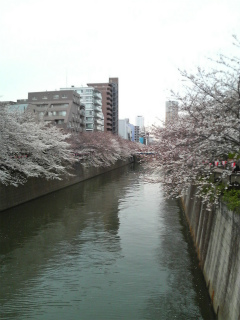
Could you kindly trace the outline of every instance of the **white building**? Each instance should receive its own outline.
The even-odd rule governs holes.
[[[75,90],[80,96],[81,104],[82,102],[85,106],[86,126],[86,131],[104,131],[104,118],[102,110],[102,96],[100,92],[96,89],[92,87],[78,87],[72,86],[72,87],[65,89],[67,88],[62,88],[59,90]]]
[[[119,119],[118,122],[118,132],[119,136],[121,136],[123,138],[128,140],[132,140],[132,132],[131,125],[129,123],[129,119]]]
[[[140,131],[144,131],[144,117],[142,116],[137,116],[136,119],[136,126],[138,126],[140,130]]]

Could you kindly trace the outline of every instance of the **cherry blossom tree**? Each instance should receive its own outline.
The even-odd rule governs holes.
[[[98,167],[103,166],[103,167],[112,165],[118,160],[125,160],[137,152],[141,150],[142,146],[140,144],[123,139],[117,135],[113,135],[112,133],[98,132],[85,132],[78,135],[72,135],[70,140],[73,149],[76,156],[79,160],[84,166],[93,166]]]
[[[0,183],[7,185],[12,185],[17,186],[26,182],[29,177],[43,177],[47,179],[61,179],[63,175],[69,173],[75,158],[72,153],[71,146],[66,140],[70,135],[64,133],[58,128],[43,122],[36,122],[34,115],[28,112],[22,113],[15,110],[14,111],[5,106],[0,106],[0,144],[1,148],[0,157]]]
[[[85,166],[109,166],[113,164],[118,160],[127,158],[144,148],[140,144],[128,141],[110,133],[96,132],[86,132],[78,134],[72,134],[65,132],[61,129],[46,122],[37,121],[31,112],[26,112],[22,113],[6,106],[0,106],[0,143],[1,147],[0,162],[0,183],[7,185],[12,185],[17,186],[26,182],[29,177],[42,177],[48,179],[62,179],[65,174],[72,174],[72,166],[75,162],[79,162]]]
[[[214,66],[211,70],[205,70],[198,68],[196,74],[189,73],[186,71],[180,71],[183,80],[185,85],[180,93],[171,92],[171,100],[177,101],[179,108],[179,114],[178,118],[167,123],[163,126],[154,126],[151,131],[155,138],[155,145],[152,147],[156,155],[155,160],[152,160],[150,167],[156,172],[158,172],[158,176],[168,197],[179,197],[184,195],[187,191],[190,185],[196,185],[198,189],[198,194],[207,202],[212,199],[212,202],[218,203],[220,192],[216,185],[225,180],[225,188],[231,187],[227,178],[232,172],[232,168],[228,165],[224,165],[218,174],[219,178],[217,182],[213,180],[213,173],[217,168],[209,164],[217,160],[220,162],[228,159],[230,152],[235,160],[239,158],[240,142],[240,59],[237,57],[228,57],[220,55]]]

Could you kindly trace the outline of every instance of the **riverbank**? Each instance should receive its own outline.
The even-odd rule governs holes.
[[[200,263],[213,305],[214,310],[217,315],[219,320],[224,319],[238,320],[240,317],[240,230],[240,215],[228,210],[224,203],[220,203],[219,207],[214,207],[211,211],[207,211],[204,204],[201,202],[200,198],[194,197],[196,192],[196,188],[192,186],[189,190],[188,194],[182,200],[185,213],[195,245]]]
[[[72,176],[66,176],[61,180],[48,180],[40,178],[29,178],[27,182],[23,185],[17,187],[11,186],[0,185],[0,211],[2,211],[18,205],[45,195],[72,185],[80,182],[94,177],[109,171],[119,168],[133,162],[133,158],[130,158],[126,160],[120,160],[116,161],[113,165],[106,167],[85,167],[79,163],[75,164],[72,171]]]

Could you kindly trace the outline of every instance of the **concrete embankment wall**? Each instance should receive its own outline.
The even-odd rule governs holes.
[[[191,187],[187,196],[182,199],[185,212],[190,228],[191,233],[194,241],[201,266],[213,305],[213,307],[219,319],[228,320],[240,320],[240,215],[228,210],[224,203],[220,203],[220,206],[209,212],[201,202],[199,198],[194,197],[195,191],[195,187]]]
[[[2,211],[20,204],[29,201],[47,194],[61,189],[88,179],[93,177],[118,168],[125,165],[129,164],[133,160],[131,158],[127,160],[121,160],[117,161],[114,165],[107,167],[92,167],[88,168],[84,167],[79,163],[75,164],[72,173],[75,175],[71,176],[65,177],[61,180],[49,180],[38,178],[31,178],[23,185],[17,187],[11,186],[5,186],[0,183],[0,211]]]

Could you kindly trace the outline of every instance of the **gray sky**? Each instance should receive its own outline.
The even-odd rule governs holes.
[[[0,58],[0,100],[13,100],[27,98],[28,92],[36,91],[53,90],[72,85],[78,86],[85,85],[89,82],[108,82],[108,77],[119,77],[119,118],[129,118],[134,125],[136,115],[144,115],[147,124],[154,122],[156,117],[164,118],[165,102],[168,96],[168,89],[179,87],[177,67],[191,69],[198,65],[204,66],[206,57],[212,57],[221,52],[231,54],[233,38],[232,33],[240,37],[240,0],[234,0],[70,0],[66,1],[54,0],[0,0],[0,39],[1,43]]]

